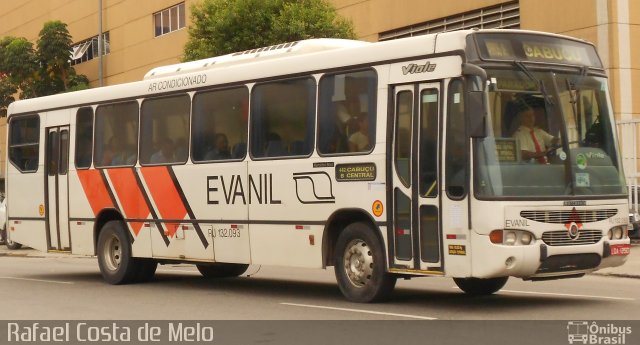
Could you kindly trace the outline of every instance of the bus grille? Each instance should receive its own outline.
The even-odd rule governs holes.
[[[564,230],[554,231],[543,232],[542,239],[547,245],[554,246],[581,245],[594,244],[599,242],[602,237],[602,232],[599,230],[579,230],[579,236],[574,240],[569,237],[568,231]]]
[[[527,219],[539,222],[545,223],[566,224],[578,218],[580,223],[586,223],[602,221],[612,217],[616,215],[618,211],[617,209],[599,209],[597,210],[574,210],[552,211],[521,211],[520,216]]]

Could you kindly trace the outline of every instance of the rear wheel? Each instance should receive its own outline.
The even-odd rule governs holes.
[[[334,269],[339,288],[345,297],[351,301],[361,303],[378,302],[386,299],[395,287],[396,277],[386,272],[385,256],[382,245],[375,234],[375,230],[365,223],[358,222],[348,225],[339,236],[336,244],[334,258]]]
[[[501,277],[497,278],[490,278],[486,279],[476,278],[453,278],[456,285],[467,294],[477,296],[490,295],[500,290],[506,283],[509,277]]]
[[[115,285],[135,282],[142,269],[142,259],[136,259],[132,257],[131,246],[128,240],[127,231],[122,221],[109,221],[103,227],[99,235],[97,248],[98,256],[98,261],[101,273],[105,281]]]
[[[247,264],[218,263],[211,264],[200,264],[196,265],[197,268],[204,278],[223,278],[236,277],[242,275],[248,269],[249,265]]]

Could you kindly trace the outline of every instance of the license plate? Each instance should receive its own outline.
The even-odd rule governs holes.
[[[630,253],[630,245],[628,244],[619,244],[617,245],[613,245],[610,247],[612,256],[618,256],[629,255]]]

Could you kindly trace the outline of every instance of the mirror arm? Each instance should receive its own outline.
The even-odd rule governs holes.
[[[485,85],[488,78],[486,71],[486,70],[474,64],[468,63],[463,63],[462,66],[462,74],[465,75],[477,76],[477,77],[481,78],[483,86],[484,85]]]

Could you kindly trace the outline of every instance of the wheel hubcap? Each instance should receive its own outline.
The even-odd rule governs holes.
[[[119,267],[121,262],[122,254],[121,244],[119,240],[116,236],[111,236],[106,242],[103,251],[103,255],[104,261],[109,271],[116,271]]]
[[[363,287],[371,279],[373,272],[373,258],[369,247],[366,242],[358,239],[350,242],[347,246],[343,258],[345,272],[351,284],[357,287]]]

